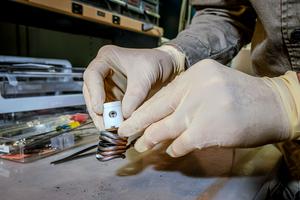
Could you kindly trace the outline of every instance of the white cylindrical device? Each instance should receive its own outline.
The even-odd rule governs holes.
[[[123,120],[123,118],[121,106],[121,102],[119,101],[113,101],[115,102],[104,103],[103,115],[104,125],[106,130],[114,130],[118,129],[120,125]]]

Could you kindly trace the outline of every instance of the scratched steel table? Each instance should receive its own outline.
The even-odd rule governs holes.
[[[264,188],[271,174],[275,171],[281,156],[278,150],[271,145],[252,150],[211,149],[203,151],[197,151],[178,159],[173,159],[164,154],[164,147],[140,155],[131,148],[128,153],[128,158],[103,163],[99,162],[93,157],[89,157],[57,165],[50,165],[49,162],[68,155],[79,148],[37,161],[32,163],[22,164],[4,160],[0,160],[0,200],[22,200],[26,199],[37,200],[64,200],[68,199],[77,200],[113,200],[117,199],[128,200],[172,200],[177,199],[181,200],[222,199],[261,199]]]

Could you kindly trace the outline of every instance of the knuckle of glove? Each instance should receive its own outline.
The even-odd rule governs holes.
[[[83,79],[84,81],[89,79],[90,75],[92,70],[89,68],[88,68],[84,71],[83,75]]]
[[[139,117],[135,117],[133,114],[131,117],[123,122],[119,128],[119,134],[126,136],[129,134],[134,134],[138,132],[143,128],[141,127],[142,123]]]
[[[132,128],[131,129],[131,131],[135,132],[140,131],[143,127],[142,128],[143,121],[140,119],[143,117],[142,114],[134,112],[133,113],[131,117],[130,119],[129,117],[128,123],[128,127]]]
[[[157,142],[156,142],[154,137],[150,134],[145,133],[143,136],[143,140],[144,144],[148,147],[151,147],[157,144]]]
[[[107,56],[111,55],[113,51],[115,51],[118,47],[114,45],[106,45],[102,47],[101,47],[98,52],[97,57]]]
[[[219,78],[222,76],[222,72],[224,68],[224,66],[216,61],[212,59],[203,59],[195,64],[193,68],[201,75],[204,76],[209,79],[215,78]]]
[[[204,59],[200,61],[202,64],[207,65],[219,65],[219,64],[216,60],[210,59]]]
[[[164,132],[168,134],[168,137],[173,138],[174,132],[172,131],[176,131],[180,129],[181,129],[181,123],[179,118],[178,121],[176,117],[173,117],[173,119],[163,120],[165,121],[161,123],[159,127],[156,127],[157,131],[159,131]]]

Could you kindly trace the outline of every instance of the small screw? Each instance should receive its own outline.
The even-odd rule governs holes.
[[[113,111],[109,112],[108,116],[109,114],[109,117],[114,118],[117,116],[117,112]]]

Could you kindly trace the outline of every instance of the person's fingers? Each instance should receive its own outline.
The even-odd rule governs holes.
[[[114,71],[110,77],[109,76],[109,80],[111,80],[116,86],[117,87],[121,90],[124,96],[126,90],[127,84],[127,77],[122,73],[118,71]]]
[[[84,76],[84,82],[89,93],[91,107],[95,113],[100,114],[102,114],[103,110],[103,104],[105,100],[106,96],[105,94],[104,79],[110,71],[109,67],[105,62],[98,58],[96,58],[91,62],[86,70],[85,69]]]
[[[151,88],[151,84],[150,82],[149,84],[147,80],[141,80],[140,77],[136,77],[136,72],[135,74],[135,78],[132,74],[128,74],[127,86],[126,91],[124,97],[122,101],[122,110],[124,117],[125,118],[129,118],[132,113],[136,110],[138,106],[140,106],[147,96]]]
[[[188,129],[182,133],[179,137],[175,139],[167,149],[166,152],[172,157],[180,157],[185,155],[197,148],[192,144],[194,144],[193,137],[191,136],[195,135],[194,131],[197,131],[193,129]]]
[[[105,79],[105,86],[106,96],[106,100],[104,101],[109,102],[110,102],[123,99],[124,94],[124,90],[121,89],[112,79],[108,78],[109,79]]]
[[[158,92],[151,98],[148,100],[132,114],[130,118],[123,122],[119,128],[118,132],[121,136],[125,136],[127,137],[135,134],[140,132],[153,123],[158,121],[167,116],[173,112],[177,106],[179,102],[179,98],[176,97],[177,93],[174,94],[174,90],[175,84],[169,85]]]
[[[103,117],[101,115],[97,115],[93,110],[91,106],[91,104],[89,92],[87,89],[86,85],[84,83],[83,88],[83,93],[85,100],[88,112],[94,123],[94,124],[98,130],[104,130]]]
[[[157,144],[166,140],[173,139],[179,136],[186,128],[184,121],[180,117],[180,116],[176,114],[176,110],[174,113],[167,117],[151,125],[146,129],[144,134],[135,144],[135,149],[140,152],[143,152],[151,148]]]

